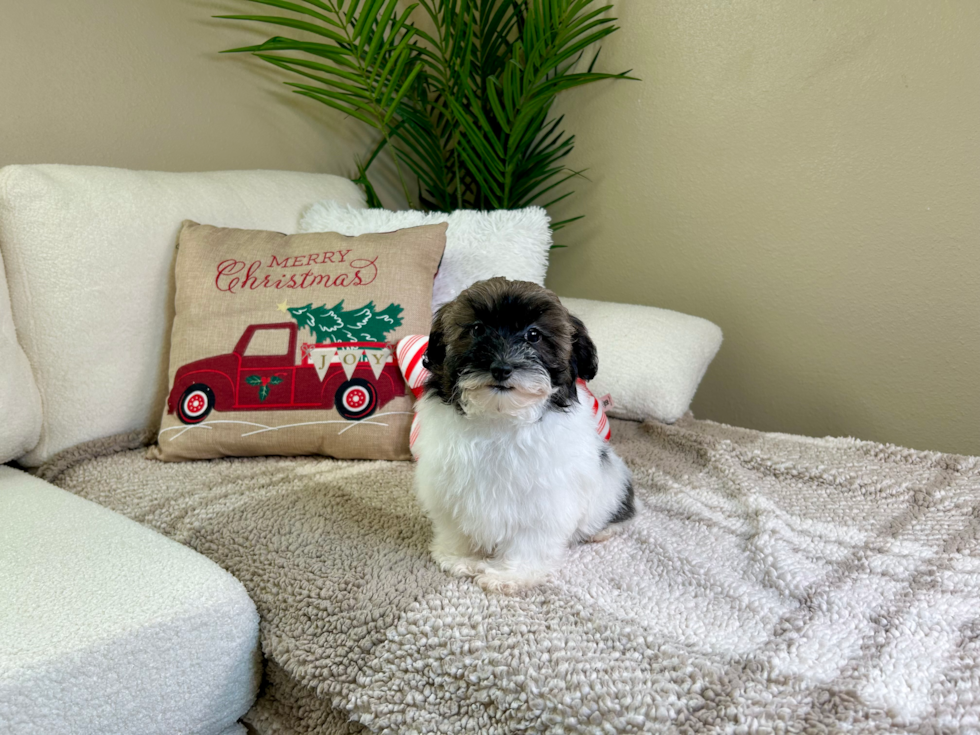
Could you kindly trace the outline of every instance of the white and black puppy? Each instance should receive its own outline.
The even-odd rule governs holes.
[[[597,432],[591,406],[575,379],[591,380],[597,372],[597,351],[582,322],[570,314],[554,293],[533,283],[495,278],[474,284],[435,314],[424,363],[431,373],[418,406],[421,430],[414,446],[418,457],[416,488],[423,509],[434,525],[433,557],[445,571],[460,576],[473,576],[484,589],[508,592],[539,583],[560,564],[568,547],[575,542],[606,539],[636,514],[630,470]]]

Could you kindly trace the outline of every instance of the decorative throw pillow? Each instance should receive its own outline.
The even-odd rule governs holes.
[[[606,408],[611,417],[638,420],[651,419],[668,423],[674,423],[687,412],[699,384],[721,345],[723,336],[720,328],[706,319],[655,307],[562,297],[562,303],[586,324],[599,354],[598,372],[589,385],[597,393],[611,392],[616,402]]]
[[[432,283],[445,247],[445,224],[353,237],[332,233],[288,235],[271,232],[220,228],[185,221],[180,233],[177,252],[175,315],[170,348],[169,393],[153,458],[171,461],[233,456],[322,454],[341,458],[408,459],[412,398],[398,369],[394,347],[402,336],[429,330]]]
[[[475,282],[496,276],[544,284],[552,238],[549,216],[540,206],[516,210],[481,211],[461,210],[450,214],[415,211],[391,211],[380,209],[359,210],[339,202],[327,200],[311,205],[301,217],[299,232],[316,232],[330,231],[350,235],[397,230],[402,228],[448,222],[446,252],[433,289],[433,312]]]

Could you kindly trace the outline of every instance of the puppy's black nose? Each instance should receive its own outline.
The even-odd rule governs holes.
[[[514,371],[510,366],[492,366],[490,372],[495,381],[502,382],[508,379]]]

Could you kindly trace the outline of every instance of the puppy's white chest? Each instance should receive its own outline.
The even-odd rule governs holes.
[[[482,546],[490,548],[522,528],[548,526],[574,528],[581,514],[583,490],[589,482],[590,469],[596,462],[596,435],[589,423],[589,417],[583,422],[579,411],[547,413],[540,421],[527,425],[517,425],[510,421],[475,421],[459,415],[454,409],[436,401],[425,400],[420,407],[422,429],[417,445],[420,457],[417,473],[417,486],[420,500],[427,513],[447,516],[465,533]]]

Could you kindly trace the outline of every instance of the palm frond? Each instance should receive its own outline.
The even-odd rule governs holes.
[[[274,36],[261,44],[227,50],[231,53],[246,53],[304,80],[286,82],[296,92],[364,122],[381,133],[367,158],[355,161],[358,175],[352,179],[365,188],[371,206],[381,205],[367,172],[383,151],[392,157],[409,206],[416,204],[405,176],[414,177],[418,206],[445,211],[461,208],[516,208],[543,201],[550,207],[574,193],[560,189],[583,172],[568,169],[564,162],[574,149],[575,137],[562,131],[563,118],[550,116],[555,97],[569,90],[601,81],[635,79],[627,73],[596,72],[597,49],[585,71],[577,71],[585,53],[617,30],[609,3],[595,7],[592,0],[419,0],[399,13],[397,0],[241,0],[279,10],[283,15],[236,14],[219,17],[293,29],[299,37]],[[417,28],[412,15],[418,7],[432,29]],[[552,224],[556,231],[580,218],[573,217]]]

